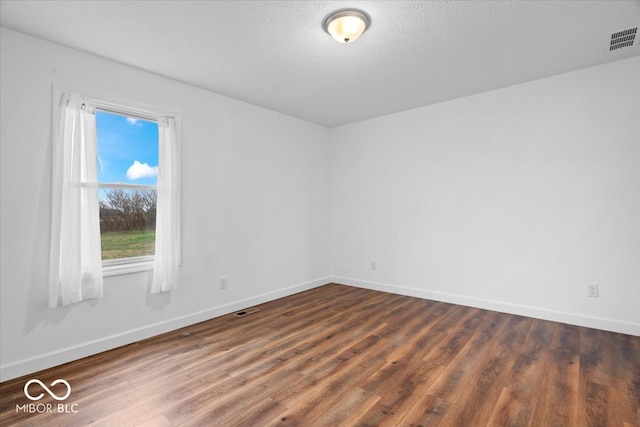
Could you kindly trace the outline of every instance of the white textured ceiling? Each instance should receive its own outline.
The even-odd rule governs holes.
[[[634,56],[640,55],[640,44],[609,53],[608,46],[612,32],[640,25],[640,1],[264,1],[23,1],[1,0],[0,25],[108,58],[254,104],[330,127],[430,104]],[[371,27],[356,43],[344,45],[336,42],[321,29],[322,19],[332,10],[352,6],[365,10],[373,18]]]

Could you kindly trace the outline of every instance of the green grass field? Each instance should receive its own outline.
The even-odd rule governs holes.
[[[101,239],[102,257],[103,260],[115,259],[142,256],[153,255],[155,250],[155,230],[143,230],[145,231],[113,232],[102,233]]]

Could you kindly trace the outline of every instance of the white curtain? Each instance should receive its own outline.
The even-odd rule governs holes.
[[[158,125],[159,141],[159,161],[157,184],[157,199],[156,232],[154,266],[153,279],[150,292],[155,293],[170,291],[177,288],[179,279],[179,268],[181,255],[180,238],[180,204],[178,143],[174,118],[159,119]]]
[[[97,150],[95,116],[94,106],[89,102],[75,95],[63,94],[57,109],[58,118],[54,117],[52,180],[52,217],[50,255],[49,294],[49,307],[54,308],[60,304],[65,305],[92,298],[101,298],[103,294],[103,284],[101,258],[101,245],[99,221],[99,198],[97,184]]]

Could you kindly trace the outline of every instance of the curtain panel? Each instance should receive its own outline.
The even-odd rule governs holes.
[[[52,207],[49,283],[49,307],[54,308],[61,304],[66,305],[87,299],[103,297],[103,287],[99,217],[99,202],[97,168],[97,151],[95,109],[92,103],[75,95],[64,93],[61,97],[53,124]]]
[[[179,268],[181,260],[180,211],[179,158],[179,151],[175,121],[172,117],[158,120],[159,152],[159,162],[157,182],[157,208],[155,249],[153,278],[150,292],[155,293],[170,291],[177,288],[179,280]]]

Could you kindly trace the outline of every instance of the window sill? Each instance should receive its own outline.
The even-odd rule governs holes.
[[[110,263],[106,265],[103,263],[102,273],[103,277],[113,276],[127,274],[153,270],[154,266],[154,260],[143,260],[145,261],[131,262],[121,263],[113,264],[115,263]]]

